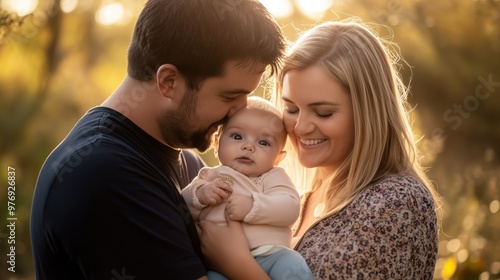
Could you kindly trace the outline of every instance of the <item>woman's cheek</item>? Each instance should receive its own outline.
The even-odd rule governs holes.
[[[284,115],[286,116],[283,117],[283,121],[286,131],[289,135],[290,136],[292,136],[294,127],[295,127],[295,120],[289,116]]]
[[[283,124],[284,122],[285,129],[288,135],[290,140],[294,147],[296,147],[296,143],[297,144],[295,135],[294,131],[295,125],[296,123],[294,118],[284,116],[283,119]]]

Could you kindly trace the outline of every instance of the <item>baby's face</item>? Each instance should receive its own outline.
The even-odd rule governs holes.
[[[221,164],[232,168],[247,176],[252,177],[258,176],[268,171],[275,166],[278,156],[282,150],[286,139],[286,133],[281,119],[277,116],[271,113],[260,110],[254,109],[243,108],[233,115],[223,129],[222,134],[219,139],[218,152],[218,157]]]

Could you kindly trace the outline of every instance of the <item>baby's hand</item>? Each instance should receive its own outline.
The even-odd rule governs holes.
[[[215,205],[219,204],[229,197],[232,192],[232,188],[227,184],[223,182],[219,181],[214,181],[206,184],[200,187],[196,190],[196,194],[198,199],[201,204],[206,205]]]
[[[249,196],[235,194],[235,195],[230,196],[229,200],[228,198],[228,203],[226,207],[226,210],[230,219],[236,221],[242,221],[248,214],[252,208],[253,206],[253,198]]]

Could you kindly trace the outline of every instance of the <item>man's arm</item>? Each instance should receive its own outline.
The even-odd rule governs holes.
[[[184,201],[174,186],[170,184],[167,175],[154,173],[149,166],[135,166],[125,158],[109,156],[104,158],[95,156],[99,152],[85,156],[77,167],[70,173],[65,174],[64,180],[54,185],[46,208],[47,226],[47,234],[61,254],[68,254],[68,258],[79,264],[83,273],[93,279],[110,279],[119,275],[127,275],[145,279],[157,279],[185,277],[195,279],[206,273],[200,256],[196,254],[198,240],[195,228]]]
[[[246,280],[263,279],[261,280],[270,279],[266,272],[260,266],[250,252],[249,246],[240,222],[233,221],[228,217],[226,212],[226,217],[227,226],[219,226],[206,220],[200,222],[201,233],[200,235],[203,253],[208,263],[209,268],[219,272],[223,274],[230,279]]]

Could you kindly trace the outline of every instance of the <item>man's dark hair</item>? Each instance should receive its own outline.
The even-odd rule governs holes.
[[[147,81],[154,77],[158,68],[163,64],[171,64],[177,67],[187,81],[188,86],[192,89],[196,89],[201,81],[207,78],[222,75],[225,64],[228,60],[234,60],[239,62],[243,65],[250,65],[254,63],[261,63],[271,66],[271,75],[277,71],[286,46],[281,30],[266,8],[258,0],[149,0],[146,4],[137,21],[131,43],[128,52],[128,75],[135,79],[142,81]]]

